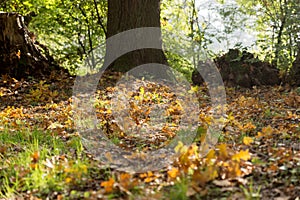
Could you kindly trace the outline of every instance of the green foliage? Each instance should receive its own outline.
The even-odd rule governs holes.
[[[191,81],[191,74],[193,69],[193,65],[187,60],[179,55],[171,52],[165,52],[168,60],[168,62],[172,68],[173,68],[179,72],[185,75],[185,78],[189,81]]]
[[[161,0],[161,24],[165,49],[173,51],[167,54],[170,65],[180,72],[184,73],[189,81],[192,68],[206,56],[214,57],[218,52],[210,51],[210,44],[218,42],[228,48],[235,43],[239,43],[242,36],[234,36],[239,31],[243,31],[246,27],[253,33],[257,34],[256,48],[261,59],[268,61],[284,71],[288,71],[296,57],[300,45],[300,28],[297,24],[300,18],[300,5],[299,0],[274,1],[268,0],[237,0],[238,4],[221,0],[214,4],[207,3],[206,7],[207,11],[218,15],[216,19],[208,19],[200,15],[203,8],[194,0]],[[45,0],[7,0],[0,3],[0,11],[17,12],[24,15],[26,19],[30,19],[29,29],[36,33],[39,42],[46,45],[58,63],[74,72],[80,67],[87,56],[94,56],[91,51],[104,42],[106,33],[107,15],[107,1],[103,0]],[[209,53],[204,55],[203,50]]]
[[[299,39],[300,28],[298,24],[300,16],[300,2],[292,0],[283,1],[279,0],[274,1],[268,0],[254,0],[250,1],[242,0],[238,0],[239,3],[247,13],[256,18],[256,22],[251,29],[257,31],[258,35],[257,46],[259,47],[260,57],[263,58],[279,68],[286,71],[290,68],[294,60],[299,48],[299,44],[300,38]]]
[[[9,12],[18,12],[26,17],[33,13],[32,21],[30,22],[29,27],[38,37],[39,42],[46,45],[58,63],[64,67],[73,71],[79,67],[85,57],[90,54],[92,50],[105,40],[105,34],[107,5],[107,1],[103,0],[94,1],[92,0],[77,0],[73,1],[69,0],[57,0],[37,1],[33,0],[23,1],[19,0],[15,1],[9,0],[2,3],[2,8],[1,10]]]
[[[172,1],[168,0],[163,0],[161,4],[161,18],[162,30],[164,45],[166,50],[169,50],[173,52],[167,52],[168,62],[169,60],[170,65],[180,72],[184,73],[189,80],[190,80],[192,68],[197,65],[198,61],[203,59],[203,49],[208,50],[207,47],[211,42],[210,36],[207,32],[208,27],[205,21],[198,18],[199,11],[194,0],[183,1],[181,0]]]
[[[186,179],[180,180],[173,185],[169,194],[170,195],[169,198],[170,199],[184,200],[188,200],[189,199],[187,195],[188,187],[189,187],[188,182],[189,181],[185,178]]]

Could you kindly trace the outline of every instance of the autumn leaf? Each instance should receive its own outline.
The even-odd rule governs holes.
[[[172,169],[167,172],[168,174],[168,176],[171,180],[176,178],[177,176],[178,178],[179,172],[178,168],[173,167]]]
[[[259,139],[259,138],[263,137],[263,133],[261,132],[257,132],[257,135],[255,137]]]
[[[177,153],[181,152],[182,148],[184,147],[184,145],[182,141],[179,141],[176,147],[175,148],[175,152]]]
[[[219,150],[219,155],[221,159],[226,160],[224,159],[228,158],[227,147],[227,145],[223,143],[217,146],[217,147]]]
[[[275,130],[269,125],[267,127],[263,127],[262,129],[262,133],[264,133],[266,135],[272,135],[270,134],[274,133]]]
[[[246,161],[250,159],[251,158],[248,148],[247,150],[243,151],[245,150],[241,150],[241,151],[237,153],[232,156],[232,160],[240,161],[241,159]]]
[[[207,158],[206,163],[210,163],[211,160],[216,158],[215,152],[212,148],[212,151],[211,149],[207,155],[206,156],[206,160]]]
[[[107,181],[105,181],[101,183],[101,187],[104,187],[106,193],[111,193],[113,191],[114,187],[115,180],[112,178],[111,178]]]
[[[248,122],[245,126],[244,124],[244,129],[247,130],[248,129],[249,130],[256,129],[256,126],[254,125],[250,122]]]
[[[195,172],[194,173],[192,177],[194,182],[198,182],[201,186],[203,186],[208,182],[216,178],[217,176],[218,178],[218,173],[216,167],[214,166],[208,166],[204,171],[198,170]]]
[[[127,173],[121,173],[119,176],[119,183],[122,187],[123,189],[128,190],[132,189],[136,184],[136,182],[132,180],[132,175]]]
[[[37,163],[40,157],[40,155],[39,151],[35,151],[31,156],[32,159],[32,163]]]
[[[243,143],[246,145],[250,145],[253,141],[254,140],[250,137],[245,136],[243,139]]]
[[[234,162],[229,164],[231,165],[229,167],[228,165],[227,178],[231,178],[241,176],[242,174],[242,172],[241,172],[239,163]]]
[[[65,179],[66,184],[67,183],[68,183],[72,182],[72,178],[68,177]]]
[[[144,180],[145,183],[148,183],[154,180],[154,176],[152,172],[150,170],[147,174],[146,178]]]

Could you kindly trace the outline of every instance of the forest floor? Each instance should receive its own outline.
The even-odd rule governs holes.
[[[195,93],[200,101],[199,126],[197,130],[197,137],[192,145],[186,146],[179,142],[175,149],[178,154],[173,163],[154,171],[135,172],[122,171],[116,166],[107,166],[96,158],[83,144],[79,132],[75,129],[71,95],[75,78],[60,74],[53,74],[45,80],[19,80],[3,75],[0,79],[0,199],[116,199],[254,199],[300,199],[300,88],[290,88],[286,86],[266,87],[255,87],[251,89],[235,88],[226,88],[227,104],[224,127],[216,145],[204,157],[198,152],[210,122],[212,122],[210,100],[206,87],[193,87],[191,91]],[[130,93],[130,115],[137,124],[150,124],[148,105],[157,102],[169,102],[166,116],[170,117],[172,127],[168,124],[152,124],[153,134],[143,138],[135,135],[124,133],[113,118],[111,95],[115,90],[114,86],[98,90],[95,104],[96,114],[107,137],[115,144],[126,150],[147,152],[161,147],[174,137],[179,127],[175,125],[181,120],[182,108],[167,87],[157,87],[152,83],[142,81],[143,87],[139,87],[135,93]],[[107,159],[113,159],[108,152]]]

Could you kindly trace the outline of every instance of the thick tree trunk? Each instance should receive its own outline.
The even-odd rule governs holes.
[[[0,74],[8,74],[14,77],[18,78],[30,76],[39,76],[47,71],[48,74],[52,71],[49,68],[49,59],[44,56],[39,49],[35,40],[35,35],[29,31],[24,23],[24,18],[20,15],[16,13],[12,13],[0,12]]]
[[[291,84],[291,85],[300,86],[300,48],[299,46],[298,52],[296,58],[296,59],[293,64],[291,70],[290,75],[288,79]]]
[[[148,27],[160,27],[160,0],[119,0],[108,0],[108,15],[107,34],[107,38],[124,31],[137,28]],[[163,51],[158,49],[141,49],[143,50],[138,50],[128,53],[116,60],[114,62],[109,68],[116,71],[125,72],[137,66],[148,63],[158,63],[162,64],[167,65],[167,60]],[[161,37],[155,39],[159,40],[160,44],[162,44]],[[163,72],[160,72],[160,76]]]

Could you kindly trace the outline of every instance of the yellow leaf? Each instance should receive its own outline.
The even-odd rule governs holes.
[[[250,159],[251,158],[248,148],[247,150],[243,151],[245,150],[242,150],[238,153],[233,155],[232,158],[232,160],[235,160],[240,161],[241,159],[246,161]]]
[[[229,122],[233,122],[235,119],[233,115],[232,114],[232,113],[228,115],[228,120]]]
[[[257,132],[257,135],[254,137],[259,138],[263,137],[263,133],[261,132]]]
[[[216,158],[215,153],[216,152],[212,149],[213,150],[210,150],[206,157],[207,159],[207,163],[209,163],[211,159],[212,159]]]
[[[179,175],[179,170],[177,168],[173,168],[167,172],[169,177],[169,178],[174,179]]]
[[[250,145],[253,141],[254,140],[250,137],[247,137],[247,136],[243,138],[243,143],[246,145]]]
[[[181,148],[182,149],[184,145],[181,141],[179,141],[177,146],[175,147],[175,151],[176,153],[180,152]]]
[[[69,177],[68,176],[65,180],[66,183],[70,183],[72,180],[73,179]]]
[[[199,91],[199,87],[197,86],[191,86],[191,89],[187,92],[190,93],[194,93]]]
[[[217,146],[219,149],[219,154],[220,158],[225,159],[228,157],[227,149],[227,145],[223,143]]]
[[[144,180],[145,183],[148,183],[153,181],[155,177],[153,173],[150,171],[148,171],[146,175],[146,178]]]

